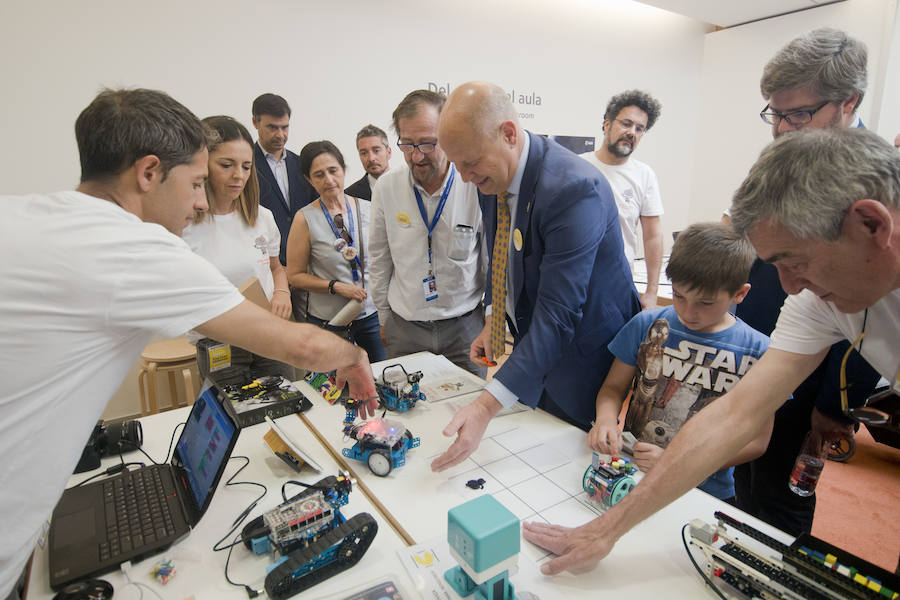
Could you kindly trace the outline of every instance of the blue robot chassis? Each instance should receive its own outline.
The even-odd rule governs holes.
[[[423,376],[421,371],[408,373],[401,364],[393,364],[384,368],[381,376],[376,382],[380,405],[389,410],[404,413],[408,411],[415,406],[417,402],[426,400],[426,395],[420,391],[419,384]],[[392,376],[388,376],[389,370],[402,370],[402,377],[397,372]]]
[[[327,476],[289,500],[247,524],[242,532],[242,542],[257,555],[276,550],[282,557],[269,567],[265,580],[265,588],[269,598],[281,600],[299,593],[355,565],[363,556],[373,541],[378,529],[377,523],[369,513],[361,513],[347,520],[339,509],[347,503],[352,484],[348,476]]]

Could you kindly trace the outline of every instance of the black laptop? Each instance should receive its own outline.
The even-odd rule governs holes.
[[[193,406],[169,464],[146,466],[93,483],[67,489],[54,510],[49,533],[49,566],[51,587],[58,588],[74,581],[114,570],[124,561],[136,561],[159,552],[189,533],[207,509],[237,440],[240,429],[219,400],[217,387],[207,381]]]

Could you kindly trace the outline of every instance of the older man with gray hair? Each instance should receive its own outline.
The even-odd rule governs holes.
[[[862,338],[860,352],[899,391],[896,356],[900,353],[900,153],[877,135],[860,129],[831,129],[782,136],[766,148],[733,198],[733,224],[739,233],[747,235],[762,259],[776,267],[785,290],[792,294],[783,307],[767,353],[732,390],[688,421],[665,451],[659,463],[623,501],[600,517],[576,529],[530,522],[524,526],[524,538],[560,555],[541,568],[547,574],[588,567],[608,554],[617,540],[638,523],[680,496],[724,464],[754,436],[790,393],[817,367],[835,341]]]
[[[812,31],[789,42],[764,67],[760,84],[761,94],[768,103],[760,114],[763,121],[772,126],[773,137],[798,130],[863,127],[856,111],[864,95],[867,79],[867,50],[863,43],[836,29],[824,28]],[[841,342],[834,346],[816,370],[794,390],[793,397],[778,410],[769,446],[763,456],[735,468],[735,486],[739,508],[795,536],[811,531],[817,496],[801,496],[794,493],[784,483],[790,475],[803,438],[796,433],[811,430],[816,434],[834,440],[853,436],[852,422],[842,417],[839,404],[841,364],[849,343]],[[751,289],[744,302],[737,306],[736,315],[754,328],[768,335],[772,332],[787,294],[780,284],[775,267],[757,259],[750,273]],[[862,404],[878,382],[879,376],[857,353],[847,361],[846,374],[851,405]]]

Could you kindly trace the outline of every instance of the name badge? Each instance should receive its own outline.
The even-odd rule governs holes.
[[[436,286],[436,280],[433,274],[423,279],[423,290],[425,301],[428,302],[438,298],[438,294]]]

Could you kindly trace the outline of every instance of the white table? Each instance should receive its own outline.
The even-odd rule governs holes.
[[[576,498],[582,494],[582,476],[591,459],[585,433],[544,412],[528,410],[493,419],[479,448],[472,456],[481,467],[470,461],[452,469],[448,473],[432,473],[428,464],[448,447],[450,440],[440,433],[454,414],[453,406],[470,402],[478,396],[474,394],[437,403],[422,402],[406,413],[388,413],[386,417],[402,422],[422,443],[407,454],[406,464],[382,478],[372,474],[364,463],[344,458],[350,471],[375,494],[391,517],[401,525],[415,544],[446,538],[447,510],[481,494],[492,493],[525,522],[542,518],[573,527],[595,516]],[[523,541],[520,572],[513,580],[516,585],[573,598],[599,597],[602,592],[628,598],[692,598],[715,597],[707,590],[686,555],[680,538],[683,525],[696,518],[713,523],[713,513],[718,509],[789,543],[791,538],[703,492],[695,489],[624,535],[608,558],[590,573],[549,578],[541,576],[534,565],[546,560],[545,553]],[[354,443],[342,435],[341,426],[345,410],[338,405],[330,405],[303,381],[298,386],[313,402],[316,408],[307,415],[310,422],[336,453]],[[421,353],[373,365],[376,375],[390,363],[412,364],[432,355]],[[480,477],[488,480],[483,490],[468,489],[465,481]],[[559,501],[548,509],[536,511],[528,502],[547,504],[555,493]],[[502,443],[510,447],[527,446],[511,458],[499,448]],[[524,482],[508,486],[531,468],[540,473],[528,473]],[[540,483],[531,496],[526,493],[530,482]]]
[[[197,599],[247,599],[245,590],[226,583],[223,573],[227,552],[212,552],[212,546],[227,532],[235,518],[262,491],[254,486],[225,487],[225,482],[244,461],[233,459],[225,470],[222,480],[206,514],[188,536],[161,554],[133,565],[130,571],[131,580],[149,585],[166,600]],[[267,485],[268,493],[251,514],[248,521],[280,503],[282,483],[290,478],[312,484],[324,476],[337,474],[338,466],[295,414],[275,421],[290,435],[299,441],[312,458],[326,470],[319,475],[307,467],[300,473],[295,472],[273,454],[262,439],[268,428],[264,423],[242,430],[233,454],[250,457],[250,464],[236,479],[240,481],[255,481]],[[362,512],[368,512],[378,521],[379,529],[374,541],[359,563],[349,571],[327,580],[294,597],[300,599],[317,599],[337,594],[370,581],[393,579],[406,589],[412,589],[412,584],[395,555],[405,544],[384,520],[376,509],[358,489],[354,489],[342,511],[347,518]],[[144,449],[158,462],[164,458],[173,428],[188,416],[189,407],[141,419],[144,435]],[[255,589],[262,589],[267,565],[272,562],[272,555],[255,556],[240,544],[234,548],[229,565],[229,575],[233,581],[250,584]],[[48,578],[47,549],[38,547],[34,554],[27,596],[28,600],[53,597]],[[148,572],[163,556],[173,559],[178,574],[164,586],[156,582]],[[139,598],[139,591],[133,586],[125,587],[127,581],[120,571],[100,576],[113,584],[116,598]],[[143,455],[135,451],[125,455],[125,461],[144,461]],[[286,493],[289,497],[301,491],[298,486],[289,486]],[[84,473],[72,478],[71,483],[76,483],[93,473]],[[119,458],[104,460],[102,468],[111,467]],[[144,600],[154,599],[153,594],[144,589]],[[320,407],[310,412],[324,411]]]

